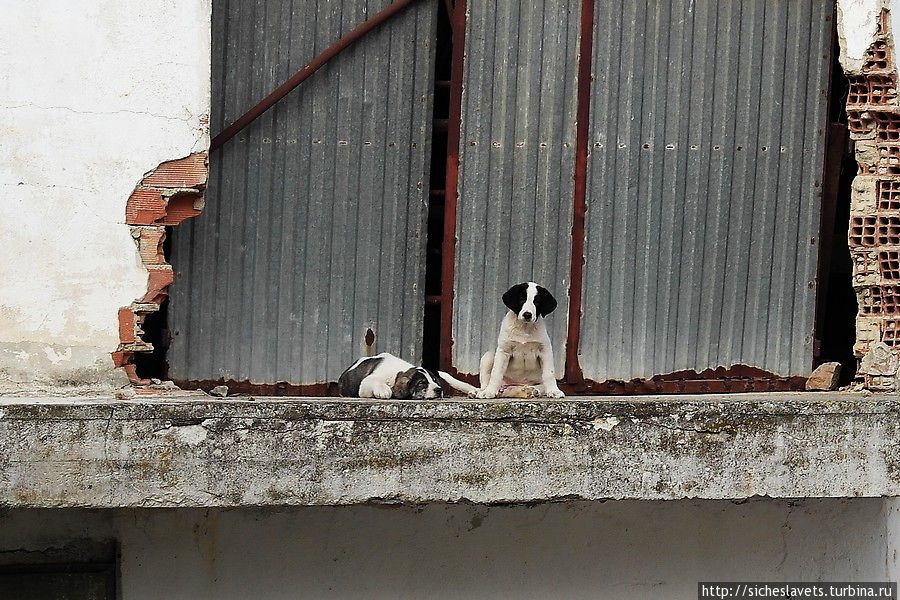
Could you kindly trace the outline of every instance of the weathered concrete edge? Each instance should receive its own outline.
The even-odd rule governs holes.
[[[570,500],[788,497],[900,496],[900,397],[841,393],[636,398],[582,398],[553,401],[478,402],[452,399],[438,402],[357,401],[336,399],[224,400],[177,396],[151,401],[114,401],[101,398],[0,399],[0,506],[79,507],[277,506],[325,504],[459,502],[498,504]]]
[[[571,419],[592,419],[600,415],[650,416],[711,414],[752,415],[870,414],[900,411],[900,393],[882,394],[851,392],[775,392],[771,393],[690,395],[570,397],[560,400],[475,400],[460,398],[420,401],[293,397],[245,397],[213,398],[203,393],[184,393],[119,400],[103,395],[77,397],[43,396],[0,396],[0,419],[61,419],[84,420],[113,418],[130,420],[157,419],[162,415],[185,417],[246,417],[251,418],[361,420],[400,419],[441,419],[487,421],[523,420],[560,421]]]

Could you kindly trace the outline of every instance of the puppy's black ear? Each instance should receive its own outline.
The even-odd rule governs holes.
[[[502,296],[503,303],[512,311],[518,314],[522,307],[526,299],[527,285],[526,283],[520,283],[509,288]]]
[[[416,372],[416,368],[411,368],[398,374],[392,387],[392,397],[396,399],[407,399],[411,398],[411,387],[412,379]]]
[[[537,293],[534,302],[539,314],[543,317],[546,316],[552,312],[557,308],[557,302],[553,295],[545,288],[541,286],[537,286]]]

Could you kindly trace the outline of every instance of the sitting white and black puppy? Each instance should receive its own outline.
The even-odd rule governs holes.
[[[502,300],[509,310],[501,323],[496,350],[483,355],[480,366],[480,388],[476,393],[477,398],[514,397],[540,397],[561,398],[565,396],[559,388],[555,378],[553,353],[550,339],[543,319],[557,307],[557,301],[549,291],[533,282],[515,284],[503,295]]]
[[[338,381],[341,396],[348,397],[388,399],[430,399],[444,397],[444,391],[452,387],[468,394],[473,394],[477,391],[475,387],[458,380],[443,372],[439,375],[422,367],[418,367],[387,352],[371,357],[361,358],[342,373]]]

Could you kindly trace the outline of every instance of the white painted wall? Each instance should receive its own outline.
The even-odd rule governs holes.
[[[888,572],[888,579],[892,581],[900,581],[900,498],[888,498],[883,501],[884,505],[886,537],[886,561]]]
[[[865,57],[865,53],[874,40],[878,16],[883,4],[882,0],[837,0],[837,25],[841,51],[840,61],[844,71],[857,72],[861,71]]]
[[[891,33],[900,31],[900,0],[837,0],[837,25],[840,48],[840,62],[845,72],[854,73],[859,73],[863,65],[866,50],[870,47],[874,40],[876,29],[877,18],[883,7],[890,9]]]
[[[0,514],[0,550],[23,548],[37,550],[88,536],[120,539],[123,600],[151,599],[404,598],[514,598],[695,599],[697,580],[886,580],[886,517],[881,499],[779,501],[760,499],[741,504],[719,501],[569,503],[519,507],[490,507],[467,505],[431,505],[424,507],[311,507],[277,511],[253,509],[203,511],[196,509],[99,511],[17,509]]]
[[[125,201],[142,175],[163,161],[178,158],[209,146],[205,115],[209,113],[211,0],[3,0],[0,24],[0,311],[0,385],[18,382],[83,384],[105,380],[113,370],[110,355],[118,343],[117,310],[143,294],[148,279],[124,220]]]

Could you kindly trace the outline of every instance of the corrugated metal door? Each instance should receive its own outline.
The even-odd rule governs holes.
[[[210,157],[211,174],[204,213],[174,230],[172,257],[177,279],[171,293],[170,320],[173,338],[169,353],[170,377],[179,381],[219,379],[268,383],[308,384],[331,381],[363,351],[367,330],[375,332],[375,345],[417,362],[421,356],[425,233],[432,115],[436,0],[418,3],[344,52]],[[213,134],[222,129],[342,35],[388,4],[388,0],[323,0],[304,2],[285,0],[216,0],[213,4]]]
[[[780,375],[807,375],[812,365],[816,276],[833,3],[821,0],[744,0],[723,3],[712,0],[620,0],[595,3],[585,260],[579,362],[586,378],[598,381],[649,377],[679,370],[750,364]]]
[[[549,321],[558,372],[562,373],[565,350],[571,243],[576,98],[580,0],[513,1],[496,3],[483,0],[470,0],[467,5],[459,162],[453,316],[452,320],[453,364],[462,372],[477,373],[481,354],[495,346],[500,320],[507,310],[499,298],[510,285],[531,279],[542,283],[556,295],[561,304]]]

